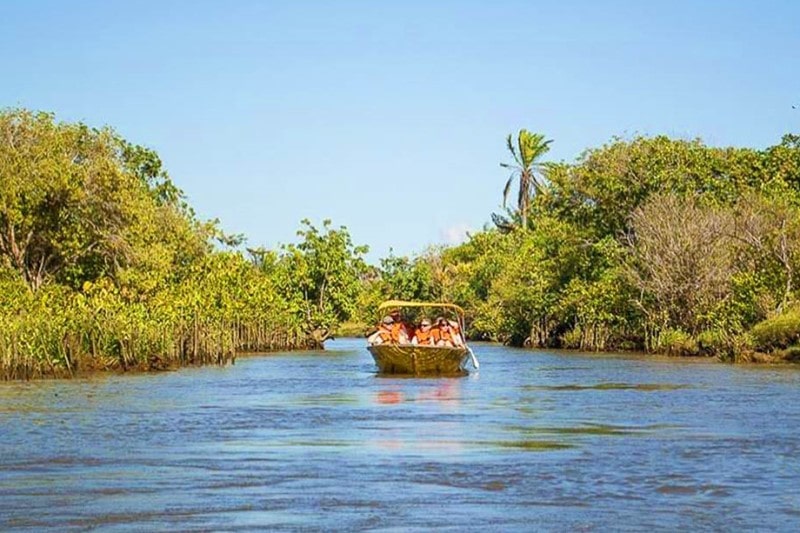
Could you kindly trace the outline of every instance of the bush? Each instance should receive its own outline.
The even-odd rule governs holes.
[[[708,330],[700,333],[697,338],[697,342],[700,353],[711,356],[718,356],[730,350],[730,340],[724,332],[717,330]]]
[[[616,350],[623,351],[639,351],[643,350],[642,342],[630,339],[621,339],[616,345]]]
[[[716,329],[705,331],[698,335],[697,342],[700,354],[717,357],[722,361],[733,362],[749,361],[753,353],[754,342],[752,337],[748,332],[735,334]]]
[[[667,329],[660,334],[656,347],[656,351],[670,355],[686,356],[699,354],[698,342],[689,334],[681,330]]]
[[[786,361],[795,362],[800,362],[800,346],[792,346],[783,351],[783,357]]]
[[[794,308],[781,315],[767,319],[757,324],[752,328],[751,333],[756,348],[765,351],[772,351],[776,349],[783,349],[800,341],[800,308]]]
[[[562,335],[561,339],[562,347],[570,349],[580,349],[582,344],[582,333],[580,328],[576,326]]]
[[[341,324],[339,326],[335,331],[334,335],[337,337],[349,337],[362,338],[371,330],[376,328],[365,323],[349,321]]]

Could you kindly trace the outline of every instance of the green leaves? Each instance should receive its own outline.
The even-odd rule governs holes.
[[[532,133],[522,128],[518,135],[519,159],[517,160],[521,167],[531,167],[545,154],[549,151],[552,140],[545,140],[544,134]]]
[[[0,111],[0,173],[4,178],[0,184],[0,255],[5,255],[33,289],[38,289],[49,279],[79,287],[85,281],[104,276],[117,277],[123,269],[147,264],[148,249],[154,242],[169,239],[168,235],[188,235],[186,228],[196,223],[176,204],[182,193],[170,183],[157,155],[151,150],[129,144],[108,128],[92,129],[83,124],[57,123],[52,115],[21,110]]]
[[[82,124],[57,123],[52,114],[9,109],[0,113],[0,312],[0,373],[8,378],[71,372],[82,360],[90,366],[126,368],[227,361],[235,351],[321,345],[328,331],[354,314],[360,292],[360,280],[367,270],[363,257],[368,248],[354,245],[346,228],[334,228],[327,219],[320,230],[306,220],[298,234],[302,240],[279,251],[252,250],[250,262],[237,250],[244,237],[225,233],[218,220],[199,221],[180,190],[172,183],[156,151],[129,143],[109,128],[95,129]]]
[[[361,277],[368,271],[362,256],[368,251],[367,247],[354,245],[346,227],[333,228],[330,220],[324,220],[321,230],[304,218],[301,229],[297,233],[302,241],[284,247],[282,252],[267,267],[278,281],[278,286],[287,302],[291,302],[306,332],[311,333],[322,330],[332,332],[340,323],[349,319],[355,312],[361,286]]]
[[[665,136],[616,139],[601,147],[588,150],[574,163],[538,163],[551,144],[543,136],[523,130],[505,140],[513,160],[500,166],[513,171],[503,189],[504,205],[516,180],[519,185],[516,209],[492,217],[498,230],[473,234],[468,242],[441,252],[439,269],[447,274],[435,292],[466,307],[473,335],[515,343],[566,345],[587,349],[659,347],[671,336],[686,336],[686,346],[697,343],[704,352],[730,357],[733,350],[746,349],[749,328],[762,319],[792,309],[798,298],[797,277],[800,253],[800,136],[785,135],[780,144],[766,149],[708,147],[700,140],[671,139]],[[406,278],[394,278],[395,290],[408,285]],[[411,273],[413,261],[396,258]],[[541,181],[532,168],[548,178]]]
[[[516,148],[513,142],[512,134],[507,136],[507,147],[513,158],[514,164],[500,163],[500,166],[511,170],[511,174],[503,190],[503,207],[505,208],[512,184],[515,179],[520,183],[517,196],[517,205],[520,221],[520,228],[528,229],[528,212],[533,192],[540,193],[544,186],[544,180],[537,178],[543,167],[539,160],[542,156],[548,152],[552,140],[546,140],[542,134],[531,133],[523,129],[518,134]]]

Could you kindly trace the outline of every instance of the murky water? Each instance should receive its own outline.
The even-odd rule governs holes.
[[[329,352],[242,358],[233,367],[192,369],[152,375],[108,376],[87,380],[0,384],[0,530],[215,530],[426,530],[434,527],[455,530],[798,530],[800,521],[800,371],[792,368],[737,367],[711,363],[523,351],[488,345],[475,346],[483,367],[478,375],[447,379],[379,378],[361,340],[331,342]]]

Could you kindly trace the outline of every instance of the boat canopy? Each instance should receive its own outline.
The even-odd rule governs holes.
[[[465,311],[459,306],[454,304],[441,302],[416,302],[396,300],[389,300],[380,304],[378,308],[379,312],[388,309],[407,307],[417,307],[440,308],[451,309],[455,311],[463,318]]]

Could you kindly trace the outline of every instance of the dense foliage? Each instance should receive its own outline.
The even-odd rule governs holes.
[[[240,351],[320,347],[335,332],[365,333],[374,322],[377,305],[388,298],[453,301],[466,309],[470,336],[520,345],[555,346],[588,350],[636,349],[675,354],[708,354],[735,361],[755,351],[797,356],[800,333],[797,269],[800,265],[800,136],[786,135],[778,145],[763,149],[710,147],[701,142],[659,137],[620,139],[587,151],[572,163],[541,161],[552,141],[525,130],[507,140],[512,162],[501,164],[512,172],[500,197],[506,199],[516,181],[519,190],[513,206],[459,246],[431,248],[415,258],[390,256],[373,267],[364,262],[365,247],[354,245],[347,229],[303,220],[297,242],[272,251],[261,248],[240,252],[243,237],[223,234],[217,221],[199,220],[153,150],[129,143],[111,129],[59,122],[50,114],[14,109],[0,112],[0,375],[6,379],[66,375],[93,368],[163,368],[178,365],[229,361]]]
[[[767,352],[788,347],[797,341],[797,269],[800,265],[800,136],[786,135],[778,145],[763,149],[709,147],[699,141],[675,140],[663,136],[613,140],[607,145],[586,151],[575,163],[538,163],[548,145],[542,136],[522,131],[515,147],[509,135],[508,145],[516,164],[511,166],[521,186],[517,208],[493,217],[496,228],[486,228],[459,246],[427,253],[415,259],[393,259],[365,290],[383,297],[419,297],[449,299],[466,307],[473,337],[538,346],[555,346],[593,350],[638,349],[676,354],[707,354],[733,360],[755,349]],[[541,179],[530,171],[536,161]],[[519,156],[526,144],[529,157]]]
[[[99,368],[162,368],[176,365],[231,361],[237,351],[320,346],[329,331],[352,314],[365,266],[361,258],[366,249],[353,246],[346,228],[333,229],[327,220],[322,231],[305,221],[298,244],[275,251],[253,250],[249,259],[235,249],[242,237],[223,234],[216,222],[199,221],[153,151],[127,142],[111,129],[57,122],[51,114],[9,109],[0,113],[0,374],[4,379],[73,374],[76,370]]]

